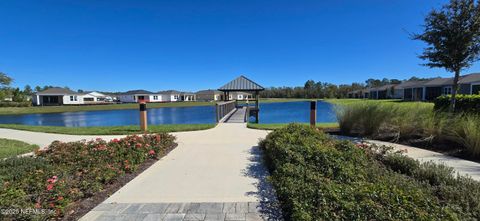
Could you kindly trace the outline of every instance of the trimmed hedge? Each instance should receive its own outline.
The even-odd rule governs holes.
[[[468,95],[458,94],[456,97],[456,111],[459,112],[467,112],[476,113],[480,112],[480,95]],[[435,106],[435,110],[443,110],[441,111],[448,110],[448,107],[449,109],[451,99],[451,95],[446,95],[438,97],[434,100]]]
[[[0,107],[27,107],[32,106],[32,102],[30,101],[21,102],[7,101],[1,101],[0,103]]]
[[[0,210],[5,211],[14,211],[11,217],[4,213],[0,213],[0,220],[11,218],[18,220],[41,220],[61,218],[68,209],[74,203],[93,196],[120,177],[127,173],[135,172],[136,168],[148,159],[153,159],[163,155],[167,150],[173,147],[175,138],[167,134],[154,134],[156,135],[131,136],[121,139],[115,139],[109,142],[99,139],[87,142],[86,141],[65,143],[59,142],[54,142],[45,150],[37,152],[37,157],[33,158],[27,157],[20,158],[14,157],[0,161]],[[16,209],[28,209],[42,211],[46,214],[15,213]]]
[[[430,163],[423,164],[397,153],[392,155],[385,147],[369,147],[363,144],[355,145],[348,141],[340,141],[332,139],[323,133],[306,126],[292,124],[284,128],[273,131],[260,144],[265,153],[265,160],[271,173],[271,181],[275,189],[286,220],[432,220],[478,220],[480,216],[480,206],[478,200],[480,196],[480,183],[464,177],[456,178],[451,168]]]

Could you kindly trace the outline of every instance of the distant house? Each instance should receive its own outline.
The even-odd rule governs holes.
[[[33,97],[32,101],[34,105],[40,106],[59,105],[71,105],[82,104],[84,103],[83,98],[83,94],[76,92],[72,91],[68,89],[57,87],[53,87],[55,88],[50,88],[36,93]]]
[[[160,94],[165,102],[173,102],[180,101],[181,92],[180,91],[172,90],[168,90],[164,91],[159,91],[158,94]]]
[[[229,100],[244,100],[253,99],[253,95],[251,93],[243,92],[231,92],[233,93],[229,93]]]
[[[209,89],[210,90],[202,90],[195,93],[196,95],[196,99],[199,101],[219,101],[224,100],[223,97],[223,92],[217,90],[213,90]]]
[[[118,97],[119,101],[125,103],[129,103],[148,102],[163,102],[167,100],[162,99],[162,94],[158,93],[154,93],[149,91],[143,90],[132,90],[121,94]]]
[[[91,102],[113,102],[113,98],[109,95],[104,94],[99,92],[93,91],[89,92],[86,92],[85,96],[88,96],[88,101]],[[85,98],[84,96],[84,101],[86,101]]]
[[[395,84],[387,84],[389,85],[385,85],[378,87],[369,89],[369,97],[372,99],[391,99],[395,98],[399,96],[399,94],[398,90],[395,90],[395,89],[397,85]]]
[[[423,99],[424,95],[424,84],[428,81],[405,81],[398,85],[397,88],[402,89],[403,89],[403,93],[402,98],[403,100],[412,101],[419,101]]]
[[[50,88],[43,91],[38,92],[32,96],[32,103],[38,106],[61,105],[71,105],[94,104],[99,104],[112,101],[111,97],[105,95],[101,93],[93,91],[94,92],[81,93],[72,91],[64,88],[54,87],[55,88]]]
[[[157,93],[161,94],[164,100],[164,101],[168,102],[185,101],[195,101],[196,99],[196,95],[195,93],[187,92],[182,92],[175,90],[168,90],[164,91],[161,91]]]
[[[192,92],[181,92],[180,95],[180,100],[183,101],[196,101],[196,94]]]
[[[452,93],[453,83],[453,78],[435,78],[433,79],[428,81],[423,84],[423,96],[422,100],[429,101],[433,100],[438,97],[442,95],[448,95]]]
[[[474,74],[469,74],[462,77],[459,81],[460,89],[459,87],[459,92],[463,94],[480,94],[480,73],[472,73]]]

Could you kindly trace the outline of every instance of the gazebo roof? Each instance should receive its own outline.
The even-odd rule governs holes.
[[[264,87],[263,87],[249,79],[242,75],[237,78],[231,81],[218,89],[220,91],[260,91],[264,90]]]

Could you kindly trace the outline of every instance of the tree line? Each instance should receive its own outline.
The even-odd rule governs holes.
[[[259,94],[261,97],[270,98],[308,98],[306,99],[315,98],[344,98],[348,97],[348,93],[352,91],[368,88],[378,87],[391,84],[398,84],[402,82],[401,80],[397,79],[390,79],[386,78],[380,79],[375,79],[371,78],[362,83],[342,84],[338,85],[330,83],[318,81],[310,80],[306,81],[303,86],[289,87],[271,87],[267,88]],[[405,80],[426,80],[426,78],[412,77]]]
[[[51,88],[56,87],[54,86],[49,85],[43,86],[36,86],[33,88],[29,85],[25,85],[23,89],[21,89],[18,87],[11,87],[11,83],[13,82],[13,78],[2,72],[0,72],[0,102],[5,101],[21,102],[25,102],[29,101],[29,98],[35,94],[37,92],[38,92]],[[68,89],[70,89],[67,87],[62,87]]]

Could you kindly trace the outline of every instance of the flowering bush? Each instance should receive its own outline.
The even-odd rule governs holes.
[[[167,134],[142,135],[140,136],[134,135],[119,139],[114,139],[108,142],[101,139],[66,143],[55,141],[47,149],[36,152],[37,158],[11,158],[0,162],[0,189],[0,208],[10,209],[15,208],[35,208],[50,209],[55,213],[39,215],[25,214],[21,215],[15,214],[15,218],[32,219],[30,218],[40,219],[56,217],[61,217],[68,206],[72,203],[92,196],[124,174],[134,172],[146,159],[156,159],[164,154],[174,145],[175,138]],[[1,213],[0,219],[4,218]]]
[[[391,153],[390,148],[382,147],[360,143],[356,145],[350,142],[331,139],[328,135],[303,125],[293,124],[274,131],[259,143],[265,154],[265,159],[271,173],[270,180],[275,190],[286,220],[445,220],[480,220],[480,183],[462,176],[456,177],[451,168],[429,162],[421,163],[397,152]]]

